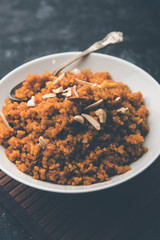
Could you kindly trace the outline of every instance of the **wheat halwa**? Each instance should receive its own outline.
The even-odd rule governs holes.
[[[34,178],[43,180],[59,184],[78,185],[87,185],[110,180],[111,176],[124,173],[131,169],[130,164],[140,158],[148,149],[143,146],[144,138],[148,131],[147,117],[148,111],[144,105],[142,92],[132,93],[128,86],[120,82],[114,82],[108,72],[101,72],[93,74],[90,69],[83,71],[69,71],[64,74],[59,74],[59,78],[52,76],[50,72],[45,72],[42,76],[29,74],[26,79],[21,88],[16,91],[16,96],[29,102],[12,102],[7,99],[0,116],[0,144],[4,146],[6,155],[8,159],[16,164],[19,170],[30,175]]]

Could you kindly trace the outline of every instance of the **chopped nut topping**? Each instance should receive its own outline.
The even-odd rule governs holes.
[[[56,97],[56,94],[54,93],[49,93],[42,96],[43,99]]]
[[[80,122],[82,124],[84,124],[84,119],[81,115],[77,115],[73,117],[74,120]]]
[[[30,107],[34,107],[35,106],[35,102],[33,101],[35,101],[35,97],[33,95],[30,100],[27,102],[27,106]]]
[[[84,110],[90,109],[95,107],[99,105],[103,102],[103,99],[100,99],[100,100],[84,108]]]
[[[60,88],[54,89],[51,91],[54,93],[59,93],[63,92],[63,86],[58,87]]]
[[[122,97],[117,97],[115,100],[116,102],[120,100],[121,98]]]
[[[76,85],[73,86],[73,91],[76,97],[80,97],[79,96],[76,89]]]
[[[118,97],[113,101],[117,102],[122,99],[120,98],[122,97]]]
[[[105,123],[107,118],[107,116],[106,112],[102,109],[98,109],[95,113],[99,118],[100,119],[100,123]]]
[[[129,109],[124,107],[121,107],[121,108],[117,110],[117,112],[121,112],[123,114],[128,114],[129,113]]]
[[[60,80],[62,80],[65,74],[66,73],[63,73],[58,77],[57,78],[53,83],[53,84],[57,84]]]
[[[82,71],[77,68],[74,69],[69,72],[71,72],[76,75],[76,74],[80,74],[81,72]]]
[[[94,85],[92,83],[81,80],[77,78],[74,78],[78,84],[83,85]]]
[[[85,118],[98,130],[100,130],[100,125],[98,121],[96,120],[91,116],[87,114],[82,114],[84,113],[80,114]]]
[[[2,120],[6,127],[10,127],[10,126],[7,120],[2,111],[0,111],[0,116]]]
[[[99,84],[95,83],[91,86],[93,87],[97,86],[97,87],[101,88],[101,86]]]
[[[63,91],[62,95],[68,97],[70,97],[72,95],[71,88],[71,87],[66,88],[68,89],[63,90]]]
[[[47,143],[41,135],[39,138],[39,144],[44,150],[46,148],[47,144]]]
[[[101,86],[99,84],[95,83],[88,82],[83,80],[77,79],[79,78],[74,78],[78,84],[83,85],[91,85],[93,87],[97,86],[97,87],[101,88]]]
[[[63,93],[68,92],[68,90],[71,88],[69,87],[65,89],[64,88]]]

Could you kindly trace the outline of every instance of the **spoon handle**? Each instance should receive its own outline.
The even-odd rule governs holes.
[[[63,69],[74,62],[90,53],[98,50],[102,48],[107,46],[108,45],[118,43],[123,41],[123,33],[121,32],[111,32],[105,36],[105,38],[93,44],[88,48],[78,55],[68,60],[56,68],[53,73],[54,76]]]

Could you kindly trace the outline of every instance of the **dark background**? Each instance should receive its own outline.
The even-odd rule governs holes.
[[[110,46],[104,49],[100,50],[101,53],[113,55],[129,61],[137,65],[153,76],[160,83],[160,0],[147,1],[137,0],[84,0],[7,0],[0,0],[0,79],[12,70],[22,64],[35,58],[54,53],[62,52],[83,50],[96,41],[100,40],[109,32],[115,30],[124,32],[124,42],[120,44]],[[0,239],[5,240],[20,240],[18,239],[29,240],[31,238],[2,206],[0,206]],[[136,240],[147,239],[160,240],[160,216],[157,215],[147,226],[138,233]]]

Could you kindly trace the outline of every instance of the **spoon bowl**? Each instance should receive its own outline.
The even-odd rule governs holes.
[[[15,101],[20,102],[23,101],[20,99],[17,98],[15,92],[16,90],[22,87],[23,83],[24,82],[21,82],[18,84],[13,88],[11,90],[9,94],[9,97],[11,101]],[[23,100],[24,101],[26,102],[28,100]]]

